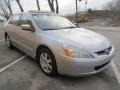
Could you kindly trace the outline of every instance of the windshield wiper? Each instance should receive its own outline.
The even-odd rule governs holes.
[[[60,29],[62,29],[73,28],[79,28],[77,27],[72,26],[70,27],[65,27]]]
[[[58,28],[51,29],[53,28],[47,29],[42,29],[45,30],[57,30],[62,29],[73,28],[79,28],[77,27],[72,26],[70,27],[65,27],[56,29]]]
[[[42,29],[45,30],[58,30],[56,29]]]

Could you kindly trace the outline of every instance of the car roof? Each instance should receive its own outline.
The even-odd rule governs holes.
[[[21,12],[14,15],[21,14],[30,14],[34,15],[39,14],[44,14],[55,15],[62,16],[59,14],[57,14],[53,12],[49,11],[41,11],[35,10],[31,10],[27,12]]]
[[[43,11],[35,10],[31,10],[27,12],[30,12],[28,13],[35,14],[56,14],[54,12],[48,11]]]

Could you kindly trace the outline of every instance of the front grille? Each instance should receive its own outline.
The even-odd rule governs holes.
[[[98,70],[102,68],[108,64],[109,63],[111,62],[109,60],[108,62],[102,65],[97,66],[96,65],[95,70]]]
[[[112,48],[113,47],[110,47],[101,51],[95,52],[96,54],[101,55],[107,55],[111,52]]]

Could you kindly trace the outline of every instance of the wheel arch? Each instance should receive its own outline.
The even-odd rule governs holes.
[[[46,48],[53,54],[54,58],[55,58],[55,56],[52,49],[48,46],[43,44],[42,45],[38,45],[38,47],[36,49],[36,58],[37,60],[37,55],[39,51],[40,50],[44,48]],[[55,60],[56,60],[57,59],[55,59]]]
[[[46,48],[52,52],[53,53],[52,51],[48,46],[44,45],[39,45],[36,50],[36,57],[38,52],[38,51],[42,49],[42,48]]]

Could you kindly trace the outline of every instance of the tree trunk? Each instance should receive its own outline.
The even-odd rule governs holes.
[[[40,9],[39,0],[36,0],[37,5],[38,9],[39,11]]]
[[[21,12],[24,12],[23,8],[20,3],[20,0],[16,0],[16,1],[20,8]]]
[[[54,5],[54,0],[48,0],[49,8],[50,6],[51,11],[55,12]]]
[[[56,0],[56,13],[59,13],[59,9],[58,0]]]

